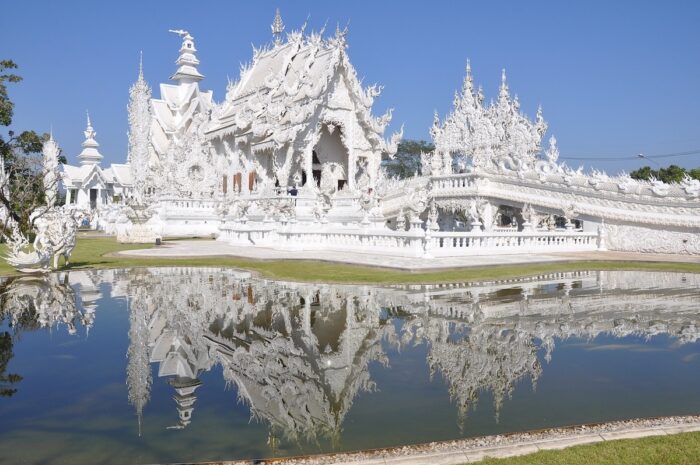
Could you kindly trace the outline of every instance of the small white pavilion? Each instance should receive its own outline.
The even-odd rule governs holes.
[[[87,211],[95,210],[100,206],[118,202],[126,196],[130,195],[132,184],[131,173],[128,164],[111,164],[109,168],[103,169],[101,163],[103,156],[99,150],[99,144],[95,138],[97,133],[92,126],[90,117],[88,113],[87,118],[87,126],[84,132],[85,140],[82,144],[83,149],[77,157],[79,161],[79,166],[63,164],[63,188],[65,192],[65,205],[73,205],[79,209]]]

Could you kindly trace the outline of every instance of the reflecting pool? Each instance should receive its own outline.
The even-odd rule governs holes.
[[[245,272],[210,268],[160,268],[156,269],[72,271],[41,277],[8,278],[0,283],[0,463],[115,463],[155,463],[279,456],[391,446],[523,430],[638,417],[700,413],[700,275],[646,272],[573,272],[491,283],[395,286],[383,287],[280,282],[256,278]]]

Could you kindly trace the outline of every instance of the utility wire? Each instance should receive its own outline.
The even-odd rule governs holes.
[[[649,155],[645,155],[641,154],[633,156],[619,157],[559,157],[559,159],[566,160],[594,160],[598,161],[629,160],[644,159],[667,158],[694,155],[700,154],[700,149],[695,150],[665,154]]]

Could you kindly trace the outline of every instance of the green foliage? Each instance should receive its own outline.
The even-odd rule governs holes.
[[[388,175],[392,177],[396,176],[402,179],[413,176],[416,173],[420,173],[421,161],[421,153],[426,153],[434,151],[434,144],[423,140],[414,140],[406,139],[399,143],[397,152],[393,160],[385,160],[384,165]]]
[[[675,165],[671,165],[667,167],[655,170],[648,166],[645,166],[631,172],[630,175],[633,179],[642,180],[650,180],[652,177],[660,180],[666,183],[678,183],[682,181],[687,174],[689,177],[700,180],[700,168],[697,168],[689,170]]]
[[[630,173],[630,177],[637,180],[648,180],[654,177],[658,177],[658,172],[654,170],[649,166],[645,166],[636,170],[635,170]]]
[[[16,221],[24,232],[30,231],[29,216],[37,207],[44,204],[43,169],[41,161],[42,144],[49,138],[47,134],[40,135],[34,131],[23,131],[18,134],[12,130],[8,130],[7,134],[0,134],[0,153],[5,164],[5,172],[7,176],[0,186],[0,203],[9,211],[10,217]],[[12,123],[14,104],[9,98],[6,83],[18,83],[23,79],[19,76],[5,72],[10,69],[16,69],[17,65],[10,60],[0,60],[0,125],[9,127]],[[66,163],[65,157],[59,156],[59,163]]]
[[[7,332],[2,332],[0,335],[0,397],[9,397],[16,393],[17,389],[12,386],[16,385],[23,378],[19,375],[10,373],[6,373],[7,369],[7,366],[14,355],[12,351],[13,347],[13,343],[12,336]]]
[[[6,84],[6,82],[15,83],[19,82],[23,79],[19,76],[11,73],[7,73],[7,70],[16,69],[17,65],[12,60],[0,60],[0,125],[7,126],[11,124],[13,114],[14,104],[9,99]]]

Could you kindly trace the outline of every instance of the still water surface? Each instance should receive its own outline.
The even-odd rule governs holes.
[[[700,275],[644,272],[575,272],[484,284],[380,287],[279,282],[253,278],[248,273],[218,269],[168,268],[65,272],[41,278],[18,278],[1,281],[0,359],[0,463],[116,463],[158,463],[276,456],[381,447],[572,424],[650,416],[700,413]],[[10,374],[23,377],[13,384],[5,381]]]

